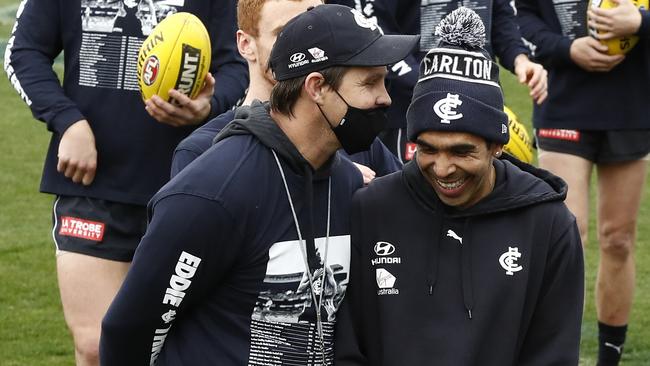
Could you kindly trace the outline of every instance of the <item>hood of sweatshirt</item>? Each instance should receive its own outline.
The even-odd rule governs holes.
[[[314,235],[313,212],[313,188],[315,182],[328,179],[333,168],[340,163],[340,156],[336,153],[321,167],[315,171],[309,163],[301,154],[296,147],[289,139],[283,131],[271,117],[269,103],[256,100],[249,106],[239,107],[235,112],[234,120],[224,127],[214,139],[214,144],[231,136],[240,135],[253,135],[265,146],[276,153],[279,159],[283,161],[295,173],[303,177],[304,187],[304,200],[307,211],[307,220],[298,224],[295,214],[298,235],[304,239],[310,269],[312,273],[322,265],[316,251]],[[290,198],[290,206],[295,210]],[[282,175],[284,180],[284,174],[281,170]]]
[[[306,171],[310,170],[315,180],[326,179],[334,165],[339,163],[341,157],[336,152],[322,167],[315,171],[273,119],[271,118],[269,103],[256,100],[249,106],[243,106],[236,109],[234,119],[221,130],[213,140],[213,144],[234,135],[253,135],[264,145],[277,153],[280,158],[296,173],[300,175],[305,175]]]
[[[405,165],[402,176],[409,190],[420,204],[439,215],[464,221],[463,233],[471,233],[471,222],[481,216],[502,212],[550,201],[562,201],[566,198],[567,190],[567,184],[560,178],[547,171],[522,162],[511,156],[504,154],[502,159],[495,159],[493,163],[496,173],[496,181],[493,191],[476,204],[468,208],[461,210],[445,205],[438,197],[434,189],[421,172],[415,160]],[[471,265],[471,240],[466,240],[461,247],[461,280],[464,305],[471,320],[474,304]],[[429,295],[433,295],[438,275],[440,240],[437,240],[435,245],[430,246],[428,268],[426,277],[429,291]],[[442,234],[442,220],[435,220],[437,226],[434,230],[440,238]]]

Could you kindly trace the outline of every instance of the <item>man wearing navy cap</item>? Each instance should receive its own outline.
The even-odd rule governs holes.
[[[384,86],[387,65],[401,60],[417,42],[417,36],[385,36],[357,12],[339,5],[320,5],[288,21],[271,51],[270,64],[276,81],[269,104],[257,101],[237,111],[237,118],[219,133],[216,144],[172,179],[149,203],[150,222],[126,279],[103,321],[100,353],[102,365],[316,365],[333,365],[333,329],[338,308],[347,288],[350,256],[349,209],[352,193],[363,184],[361,175],[351,162],[341,159],[335,151],[342,147],[349,153],[367,149],[383,126],[383,111],[391,102]]]
[[[435,31],[442,41],[427,53],[421,64],[419,77],[407,115],[409,140],[417,144],[416,158],[399,172],[374,180],[367,188],[356,191],[352,205],[352,252],[350,282],[337,325],[336,366],[367,365],[399,366],[406,365],[474,366],[578,365],[581,317],[583,304],[583,257],[578,230],[574,218],[563,203],[568,188],[560,178],[501,153],[508,140],[507,116],[503,113],[503,97],[498,81],[498,69],[484,49],[485,29],[477,14],[466,8],[460,8],[445,18]]]

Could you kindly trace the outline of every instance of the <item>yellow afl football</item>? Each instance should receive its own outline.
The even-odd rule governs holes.
[[[504,146],[504,150],[511,155],[526,163],[531,164],[533,160],[533,150],[532,141],[524,125],[518,121],[517,117],[514,112],[504,105],[504,111],[508,117],[508,123],[510,139],[508,143]]]
[[[624,54],[628,52],[638,43],[639,37],[635,35],[628,36],[606,40],[600,40],[600,42],[608,47],[608,51],[607,53],[611,55]],[[612,9],[618,5],[610,0],[590,0],[590,8]],[[648,9],[649,4],[649,0],[632,0],[632,2],[637,8]],[[590,33],[593,35],[601,33],[590,27]]]
[[[169,102],[174,103],[167,93],[171,89],[176,89],[194,99],[203,86],[205,77],[210,68],[211,54],[211,45],[209,35],[205,27],[199,18],[192,14],[184,12],[180,12],[168,16],[155,27],[139,49],[137,68],[139,88],[144,101],[156,95]]]

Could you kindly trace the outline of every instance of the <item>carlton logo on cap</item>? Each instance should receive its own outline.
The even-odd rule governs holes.
[[[370,18],[366,18],[362,13],[355,9],[350,9],[350,10],[354,16],[354,19],[357,24],[361,27],[374,31],[378,28],[383,35],[383,33],[381,27],[379,27],[376,21],[376,17]]]

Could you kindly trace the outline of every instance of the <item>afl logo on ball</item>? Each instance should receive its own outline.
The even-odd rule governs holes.
[[[150,86],[155,83],[158,73],[159,73],[160,63],[158,59],[154,54],[145,61],[142,72],[142,79],[146,86]]]

